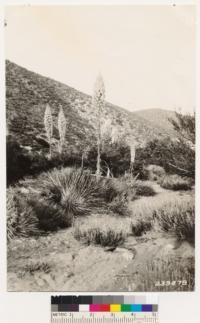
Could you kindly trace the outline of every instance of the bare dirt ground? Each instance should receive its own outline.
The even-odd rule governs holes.
[[[113,251],[107,251],[106,248],[95,246],[86,246],[81,242],[76,240],[73,235],[73,228],[68,229],[37,238],[14,240],[8,250],[8,290],[11,291],[140,291],[141,286],[138,282],[138,274],[141,269],[141,265],[144,268],[148,261],[165,256],[174,256],[177,258],[187,258],[194,257],[194,248],[187,242],[177,243],[175,237],[159,232],[150,232],[138,238],[129,236],[124,244]],[[140,205],[146,203],[148,207],[153,199],[162,198],[167,199],[175,195],[180,196],[184,194],[191,194],[186,192],[182,193],[169,191],[163,189],[158,185],[154,183],[154,188],[158,194],[154,197],[143,197],[131,203],[130,207],[133,211],[140,207]],[[89,220],[88,216],[85,221]]]

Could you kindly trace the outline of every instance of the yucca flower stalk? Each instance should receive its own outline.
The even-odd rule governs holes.
[[[118,131],[116,127],[113,127],[111,133],[111,143],[113,144],[117,142],[118,140]]]
[[[89,150],[89,146],[88,146],[83,150],[82,154],[81,163],[81,168],[85,167],[84,166],[84,158],[85,160],[88,156]]]
[[[48,141],[49,145],[49,149],[50,159],[52,156],[52,146],[51,148],[52,143],[53,127],[53,121],[51,108],[49,104],[48,105],[47,103],[45,112],[44,117],[44,123],[46,134]]]
[[[108,166],[107,170],[107,174],[106,177],[109,178],[110,178],[110,170]]]
[[[95,110],[96,114],[97,122],[97,158],[96,175],[97,181],[99,181],[101,174],[101,120],[102,112],[104,107],[105,93],[105,88],[103,79],[101,75],[99,75],[95,83],[94,89],[93,102],[93,106]]]
[[[132,175],[133,166],[135,159],[135,153],[136,149],[135,148],[135,142],[131,141],[129,145],[130,147],[130,156],[131,154],[130,158],[131,156],[130,163],[130,172]]]
[[[58,128],[60,140],[59,141],[59,151],[61,155],[63,148],[65,140],[66,130],[66,120],[62,106],[60,106],[60,108],[58,116]]]

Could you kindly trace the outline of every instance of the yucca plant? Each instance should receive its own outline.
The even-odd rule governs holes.
[[[130,158],[131,156],[130,163],[130,172],[132,175],[134,160],[135,162],[135,151],[136,151],[135,147],[135,143],[132,139],[129,144],[130,148]]]
[[[66,120],[63,109],[61,106],[59,111],[58,118],[58,128],[60,140],[59,143],[59,151],[61,155],[63,148],[65,140],[66,130]]]
[[[100,193],[100,185],[97,185],[96,179],[92,176],[90,172],[82,169],[70,168],[63,168],[59,170],[56,169],[48,173],[45,178],[41,181],[40,188],[45,199],[49,203],[53,203],[60,207],[67,218],[81,215],[85,215],[89,214],[92,209],[98,207],[99,203],[102,207],[102,201],[99,197]]]
[[[52,149],[51,147],[52,143],[53,127],[53,121],[51,108],[48,103],[46,106],[46,108],[44,116],[44,123],[46,134],[48,141],[49,145],[49,149],[50,159],[52,156]]]
[[[98,181],[101,175],[101,120],[102,112],[104,107],[105,93],[105,88],[103,79],[101,75],[99,75],[95,83],[94,89],[93,102],[93,106],[95,110],[96,114],[97,124],[97,158],[96,175],[97,181]]]
[[[25,198],[24,198],[17,193],[14,188],[10,187],[7,191],[7,241],[9,242],[13,239],[17,237],[27,237],[33,235],[37,235],[39,231],[38,230],[38,220],[32,209],[26,202]]]

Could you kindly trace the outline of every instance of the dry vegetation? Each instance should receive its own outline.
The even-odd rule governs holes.
[[[16,285],[11,279],[9,283],[13,290],[20,289],[20,282],[27,281],[28,286],[36,284],[35,290],[39,290],[41,287],[37,277],[47,277],[49,281],[44,284],[46,291],[57,285],[55,277],[57,269],[66,259],[60,260],[61,264],[52,263],[52,256],[55,261],[65,245],[70,243],[73,235],[72,245],[76,245],[76,252],[94,246],[93,248],[103,248],[105,253],[107,247],[110,261],[114,256],[119,258],[119,262],[133,261],[134,266],[141,265],[143,274],[139,278],[138,284],[134,285],[128,279],[124,290],[129,290],[131,285],[134,290],[192,290],[194,286],[194,266],[190,256],[181,258],[187,265],[183,266],[180,262],[175,260],[175,255],[169,255],[167,261],[164,255],[159,257],[156,262],[151,259],[146,262],[144,257],[142,264],[136,257],[135,263],[129,255],[130,245],[134,244],[130,251],[141,257],[140,250],[140,239],[145,239],[147,246],[157,234],[172,237],[179,243],[189,243],[194,246],[194,201],[192,191],[186,193],[176,192],[176,196],[169,190],[158,191],[159,185],[149,181],[143,182],[133,178],[106,179],[102,178],[98,183],[95,177],[87,170],[68,168],[45,173],[39,176],[36,181],[32,181],[26,186],[21,181],[19,187],[9,188],[7,196],[8,206],[8,219],[7,223],[9,252],[8,259],[8,277],[15,277],[17,281]],[[187,280],[187,285],[181,286],[155,286],[155,281],[161,279],[167,281],[181,279]],[[17,241],[15,252],[18,256],[16,260],[18,266],[13,266],[13,241]],[[47,247],[49,241],[46,237],[56,235],[58,240],[53,248],[53,243]],[[147,197],[146,192],[148,186],[155,192]],[[29,260],[22,265],[21,260],[24,256],[24,252]],[[76,275],[70,265],[69,274],[70,278]],[[63,230],[66,230],[65,244],[62,237]],[[37,250],[41,249],[39,261],[37,259]],[[152,244],[152,250],[148,253],[153,255],[155,251]],[[115,271],[121,270],[121,266],[116,265]],[[100,257],[100,262],[104,262],[102,253]],[[124,250],[122,256],[117,250]],[[140,192],[144,186],[144,193]],[[98,270],[102,270],[100,264]],[[163,242],[162,247],[167,243]],[[29,240],[31,244],[28,248]],[[73,251],[69,253],[73,256]],[[140,187],[138,196],[138,187]]]
[[[103,101],[96,96],[96,104],[103,121],[110,120],[119,132],[127,127],[134,130],[135,138],[130,146],[123,139],[107,138],[101,142],[100,129],[98,129],[98,145],[96,145],[96,128],[94,112],[90,97],[71,88],[23,69],[7,61],[7,104],[9,135],[7,139],[7,168],[8,179],[7,202],[8,272],[8,289],[13,291],[32,290],[97,291],[116,290],[133,291],[194,290],[194,251],[195,225],[194,192],[195,158],[194,117],[177,115],[178,121],[173,121],[174,130],[177,134],[177,138],[168,138],[139,117]],[[50,105],[46,109],[44,126],[41,121],[46,103]],[[157,280],[168,282],[162,286],[155,286]],[[118,286],[118,277],[123,273],[126,278],[121,280]],[[183,280],[188,284],[176,285]],[[138,144],[137,150],[134,143]]]

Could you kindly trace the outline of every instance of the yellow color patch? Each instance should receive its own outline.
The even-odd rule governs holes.
[[[121,312],[121,305],[119,304],[111,304],[110,307],[110,311],[113,312]]]

